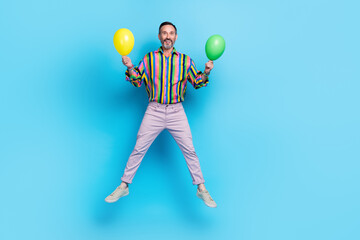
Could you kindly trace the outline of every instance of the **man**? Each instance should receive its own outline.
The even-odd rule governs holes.
[[[182,103],[184,100],[188,80],[192,85],[196,89],[204,87],[209,83],[208,76],[213,68],[213,61],[208,61],[205,65],[204,73],[197,70],[193,61],[190,57],[177,51],[173,46],[178,37],[175,25],[169,22],[164,22],[160,25],[158,37],[162,45],[158,50],[148,53],[140,62],[138,66],[133,65],[130,58],[126,56],[122,56],[122,62],[128,69],[126,72],[126,80],[136,87],[140,87],[144,81],[149,100],[149,103],[137,135],[137,139],[135,147],[129,158],[123,175],[121,184],[104,200],[107,202],[116,202],[119,198],[129,194],[128,184],[131,184],[134,176],[143,158],[150,146],[159,134],[165,129],[169,131],[179,146],[185,158],[194,185],[198,186],[197,191],[197,195],[208,207],[217,207],[216,203],[211,197],[204,184],[204,179],[200,168],[200,164],[194,148],[190,128],[188,122]]]

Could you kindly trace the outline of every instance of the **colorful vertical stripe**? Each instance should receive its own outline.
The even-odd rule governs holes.
[[[140,87],[144,81],[145,87],[150,101],[154,101],[165,104],[183,102],[186,93],[187,85],[187,81],[189,81],[195,89],[207,86],[209,80],[201,73],[203,72],[197,70],[193,61],[190,57],[175,50],[175,47],[172,53],[168,58],[164,55],[161,46],[158,50],[148,53],[133,70],[130,76],[128,69],[126,72],[126,80],[136,87]]]

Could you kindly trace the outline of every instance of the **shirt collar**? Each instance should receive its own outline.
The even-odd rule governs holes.
[[[174,54],[174,52],[177,56],[179,54],[176,50],[174,46],[173,49],[172,53]],[[159,52],[163,53],[163,50],[161,45],[158,50],[155,52]]]

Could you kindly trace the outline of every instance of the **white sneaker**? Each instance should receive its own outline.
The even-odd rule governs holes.
[[[213,208],[217,207],[217,205],[213,199],[211,197],[208,191],[207,190],[203,191],[199,191],[199,189],[197,189],[197,194],[196,194],[199,198],[203,200],[206,205]]]
[[[129,193],[129,189],[128,187],[124,189],[119,186],[110,194],[110,195],[105,198],[105,201],[109,203],[111,203],[115,202],[120,198],[128,195]]]

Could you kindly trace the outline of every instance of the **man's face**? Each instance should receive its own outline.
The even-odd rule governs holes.
[[[174,46],[175,42],[177,39],[177,35],[175,31],[175,28],[171,25],[165,25],[161,27],[160,32],[158,36],[163,48],[166,49],[170,49]]]

